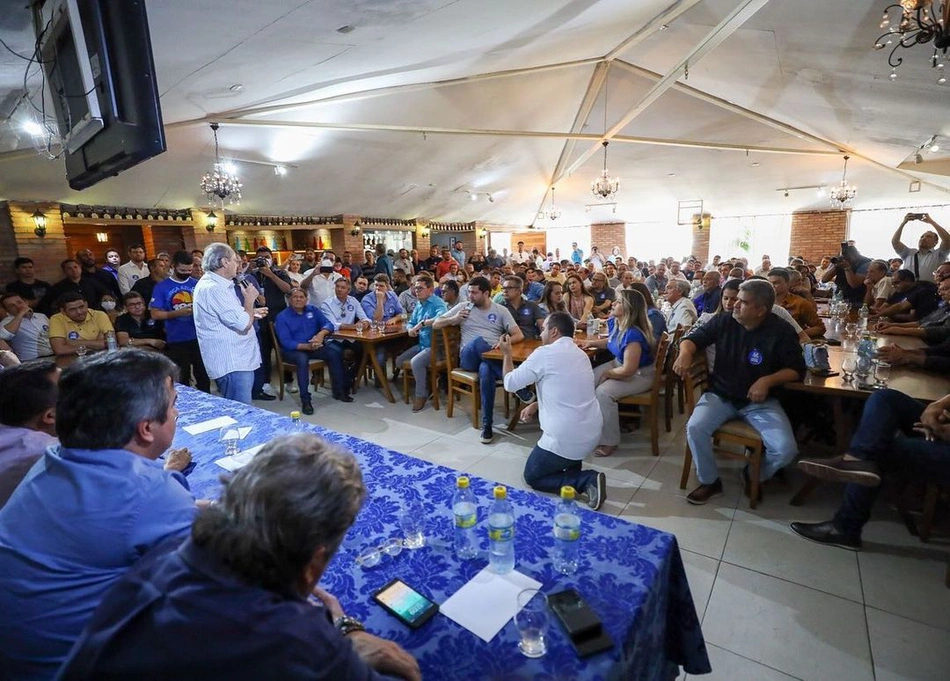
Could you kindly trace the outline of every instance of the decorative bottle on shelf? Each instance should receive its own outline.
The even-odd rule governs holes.
[[[259,242],[260,243],[257,237],[255,236],[253,240],[253,248],[256,252],[256,250],[259,246]]]
[[[312,238],[312,248],[317,249],[319,248],[319,246],[316,235],[315,237],[314,235]]]
[[[457,477],[456,490],[452,503],[452,508],[454,519],[454,550],[457,557],[461,559],[470,559],[476,557],[478,552],[478,544],[476,535],[477,513],[477,504],[474,494],[470,488],[469,478],[465,476]]]
[[[576,492],[572,486],[563,486],[560,491],[560,501],[556,506],[554,518],[554,527],[555,545],[553,557],[553,565],[556,571],[562,574],[569,575],[575,573],[578,567],[578,548],[581,532],[581,520],[577,510],[575,498]]]
[[[515,518],[512,505],[508,499],[506,487],[500,485],[495,487],[493,492],[494,500],[489,510],[489,541],[490,545],[489,566],[492,571],[499,574],[503,574],[513,571],[515,563],[514,536],[515,532]]]
[[[288,245],[288,243],[286,237],[282,237],[281,242],[281,246],[282,250],[287,251],[289,250]]]

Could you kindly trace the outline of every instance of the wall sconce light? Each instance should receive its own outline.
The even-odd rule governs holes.
[[[423,227],[421,230],[421,236],[426,238],[430,236],[430,229],[427,227]]]
[[[488,232],[487,228],[483,228],[479,231],[479,235],[482,239],[487,238],[488,234]]]
[[[45,237],[47,230],[47,217],[43,212],[38,209],[32,214],[32,219],[35,226],[34,229],[34,233],[41,238]]]
[[[97,242],[101,243],[105,243],[108,242],[108,234],[105,232],[97,232],[96,234],[96,238]]]
[[[206,216],[206,224],[205,228],[209,233],[214,232],[215,228],[217,224],[218,218],[214,212],[210,211]]]
[[[360,233],[361,221],[357,220],[353,227],[350,231],[351,236],[358,236]]]

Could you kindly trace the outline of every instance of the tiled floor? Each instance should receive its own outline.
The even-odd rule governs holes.
[[[800,479],[793,471],[788,486],[770,484],[758,509],[751,511],[742,495],[736,465],[722,464],[726,495],[701,508],[687,504],[679,487],[683,448],[683,419],[677,418],[673,434],[662,434],[660,458],[650,456],[648,443],[640,432],[625,436],[623,445],[613,457],[592,462],[608,477],[608,501],[601,511],[674,533],[678,537],[714,671],[703,678],[728,681],[811,680],[933,680],[950,677],[950,590],[942,585],[950,553],[950,540],[921,544],[882,502],[865,531],[865,548],[860,554],[810,543],[790,533],[790,520],[827,520],[839,502],[841,486],[822,486],[803,508],[793,508],[787,503]],[[464,408],[447,420],[444,408],[414,413],[400,400],[392,406],[375,389],[362,388],[351,405],[333,401],[324,390],[314,396],[315,414],[304,419],[381,444],[391,449],[517,487],[526,487],[520,475],[528,453],[539,437],[537,426],[521,427],[512,435],[496,428],[495,443],[482,446]],[[300,406],[296,394],[279,401],[254,404],[285,414]]]

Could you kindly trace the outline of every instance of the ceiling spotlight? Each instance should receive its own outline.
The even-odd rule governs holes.
[[[237,83],[237,84],[230,85],[229,90],[233,92],[239,92],[244,89],[244,85],[243,84]]]
[[[26,120],[22,125],[22,129],[29,134],[33,136],[40,136],[44,135],[46,131],[42,125],[33,120]]]
[[[930,145],[929,150],[929,152],[934,153],[938,152],[940,149],[939,145],[935,142],[934,142]]]
[[[488,201],[491,203],[495,202],[494,201],[494,199],[491,193],[487,193]]]
[[[474,202],[478,200],[478,196],[477,193],[471,192],[470,195],[470,200]]]
[[[784,190],[784,197],[787,198],[789,197],[789,190],[785,189],[787,190]]]
[[[760,163],[758,162],[754,162],[750,165],[754,168],[756,168],[760,167]]]
[[[280,176],[284,176],[288,173],[286,166],[280,165],[274,165],[274,171],[275,175]]]

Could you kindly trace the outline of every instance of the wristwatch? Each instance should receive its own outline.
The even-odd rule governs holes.
[[[344,637],[354,632],[361,631],[366,631],[363,623],[356,619],[347,615],[342,615],[334,620],[334,626]]]

